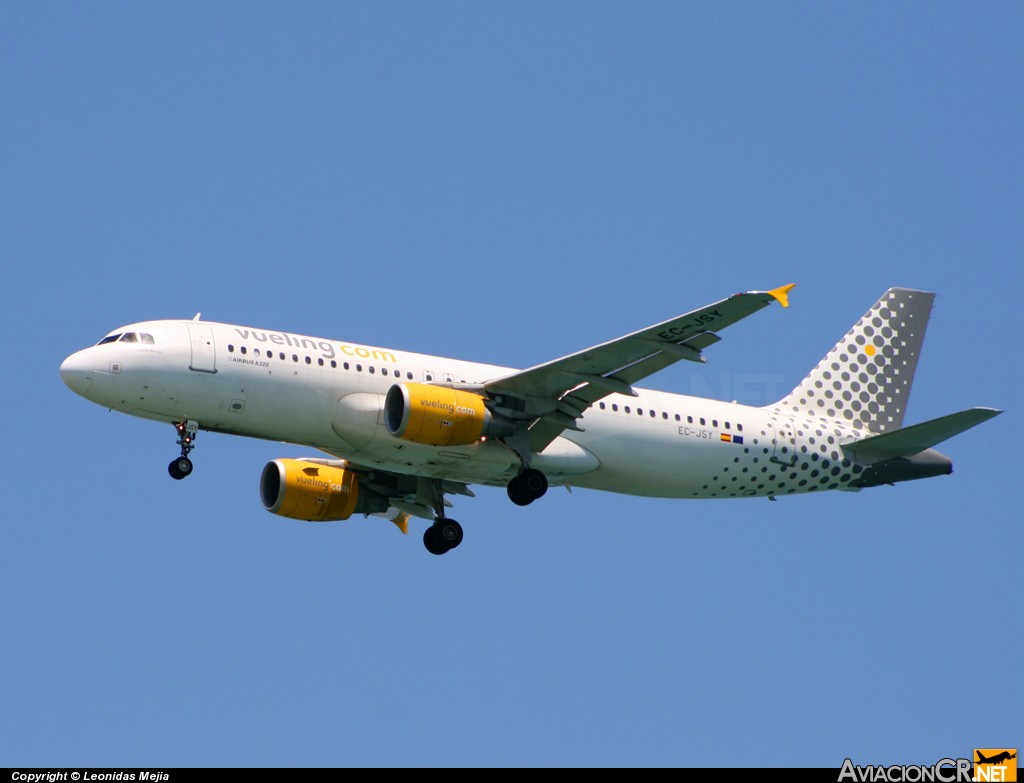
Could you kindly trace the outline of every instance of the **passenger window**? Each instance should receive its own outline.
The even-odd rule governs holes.
[[[599,404],[599,408],[602,410],[604,410],[606,408],[606,404],[604,402],[600,402]]]
[[[322,367],[325,363],[323,358],[318,358],[318,365]]]
[[[284,353],[283,352],[279,352],[279,359],[283,361],[286,358]]]
[[[643,409],[639,408],[637,410],[638,415],[643,415]]]
[[[376,371],[375,370],[373,366],[369,366],[368,368],[368,372],[371,374],[372,374]]]
[[[311,363],[311,357],[307,356],[305,358],[305,363],[308,365],[312,364]]]
[[[381,374],[385,376],[389,375],[388,374],[388,372],[387,368],[382,368]]]
[[[298,362],[298,356],[294,354],[292,356],[293,362]]]
[[[630,406],[624,406],[623,410],[624,410],[625,413],[630,413],[631,411]]]
[[[650,417],[656,417],[656,412],[653,410],[652,409],[649,413]]]
[[[350,368],[350,366],[348,362],[344,362],[343,365],[343,369],[345,370],[349,370]]]
[[[618,410],[618,405],[613,403],[611,407],[613,412],[617,412]]]
[[[247,349],[244,345],[240,348],[240,352],[244,355],[247,353]]]
[[[407,371],[407,378],[408,380],[412,380],[413,378],[413,374],[410,370],[408,373]]]
[[[260,357],[258,356],[262,355],[260,354],[260,350],[261,349],[257,348],[255,349],[254,350],[254,356]]]
[[[357,372],[361,372],[362,371],[362,367],[361,364],[357,364],[356,363],[355,368]]]
[[[330,365],[333,368],[337,368],[337,364],[336,360],[331,360]]]
[[[703,426],[706,425],[706,422],[704,418],[702,416],[699,420],[701,425]]]
[[[228,347],[228,351],[232,353],[234,352],[234,348],[233,344],[229,344]]]
[[[687,417],[687,421],[689,424],[693,424],[694,422],[693,417],[688,415]]]

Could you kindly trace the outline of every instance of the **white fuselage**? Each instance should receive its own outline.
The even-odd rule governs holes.
[[[517,455],[499,439],[483,439],[469,446],[434,447],[392,437],[383,424],[383,402],[389,388],[396,383],[481,383],[513,372],[508,368],[206,321],[153,321],[126,326],[112,334],[143,334],[147,340],[106,342],[75,353],[62,365],[62,375],[72,390],[103,406],[136,416],[167,422],[198,421],[202,429],[309,446],[366,467],[473,484],[504,485],[521,469]],[[578,423],[582,431],[567,430],[531,461],[551,482],[644,496],[686,498],[765,496],[848,487],[864,468],[844,458],[840,445],[868,434],[844,421],[791,417],[749,406],[637,388],[637,397],[610,395],[588,409]]]

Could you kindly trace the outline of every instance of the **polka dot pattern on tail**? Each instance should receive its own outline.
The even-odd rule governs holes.
[[[779,414],[845,421],[846,425],[879,433],[894,430],[902,426],[911,387],[934,298],[934,293],[901,288],[890,288],[831,350],[790,394],[769,408]]]

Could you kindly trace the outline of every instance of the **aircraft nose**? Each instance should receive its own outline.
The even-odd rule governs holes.
[[[61,379],[71,390],[80,395],[85,396],[92,382],[93,370],[93,363],[84,351],[79,351],[66,358],[60,367]]]

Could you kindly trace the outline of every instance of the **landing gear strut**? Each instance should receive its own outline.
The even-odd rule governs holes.
[[[188,455],[195,446],[194,442],[198,428],[198,422],[191,420],[180,422],[175,425],[179,438],[176,443],[181,446],[181,455],[168,465],[168,471],[171,477],[177,480],[181,480],[192,473],[193,465]]]
[[[506,437],[503,442],[519,457],[521,467],[518,474],[507,483],[507,493],[512,502],[520,506],[527,506],[544,495],[548,488],[548,481],[543,472],[529,466],[532,453],[532,449],[529,439],[529,429],[524,425],[518,427],[512,436]]]
[[[445,516],[445,509],[444,492],[440,481],[432,479],[420,479],[417,495],[420,501],[433,507],[436,516],[432,525],[424,531],[423,540],[425,548],[433,555],[442,555],[459,546],[463,539],[463,529],[458,522]]]
[[[539,469],[527,468],[510,480],[507,486],[507,492],[510,499],[516,504],[522,506],[528,505],[545,494],[548,487],[547,477]]]

